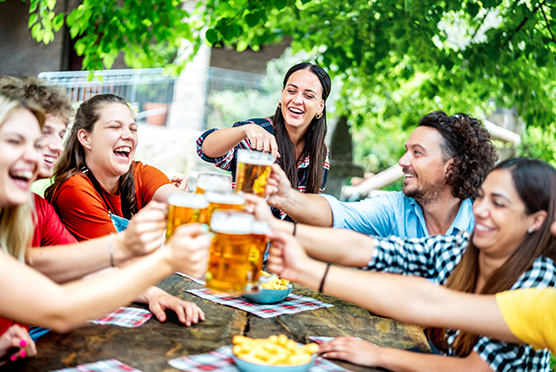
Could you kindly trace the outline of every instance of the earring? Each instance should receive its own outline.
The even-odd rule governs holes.
[[[281,108],[282,106],[280,101],[279,103],[278,101],[278,108],[282,109]]]
[[[529,228],[528,231],[529,235],[530,234],[533,232],[533,228]]]
[[[322,118],[323,114],[322,112],[316,115],[315,116],[315,117],[317,120],[321,118]]]

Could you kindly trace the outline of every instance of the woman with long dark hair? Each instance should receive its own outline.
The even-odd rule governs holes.
[[[219,130],[211,129],[203,133],[197,141],[197,152],[202,159],[232,173],[234,178],[237,159],[236,150],[241,149],[249,149],[272,153],[277,162],[286,173],[292,185],[296,185],[299,191],[309,193],[318,193],[324,191],[329,169],[328,150],[324,142],[327,129],[326,112],[326,100],[330,93],[331,83],[329,75],[320,66],[310,63],[300,63],[290,68],[284,78],[281,97],[274,115],[268,118],[259,118],[236,122],[233,127]]]
[[[257,216],[270,220],[273,229],[289,233],[296,232],[296,237],[310,256],[319,260],[365,269],[420,276],[459,292],[490,295],[507,290],[533,287],[544,288],[556,286],[556,239],[550,230],[556,211],[556,169],[542,161],[523,158],[508,159],[497,165],[486,177],[473,204],[473,211],[476,223],[473,233],[463,232],[456,236],[439,235],[421,239],[405,239],[394,237],[371,237],[345,230],[320,228],[298,224],[295,230],[289,223],[271,220],[262,201],[256,210]],[[326,356],[343,359],[359,364],[382,367],[392,370],[439,370],[508,371],[526,367],[527,370],[549,371],[549,354],[545,351],[535,351],[532,347],[505,343],[473,334],[440,328],[427,329],[429,340],[444,356],[412,353],[407,351],[379,347],[368,342],[351,338],[339,338],[323,345],[321,349]],[[327,291],[326,275],[329,271],[326,264],[320,262],[305,266],[307,271],[319,276],[321,290]],[[270,254],[268,266],[295,281],[291,271],[277,269]]]

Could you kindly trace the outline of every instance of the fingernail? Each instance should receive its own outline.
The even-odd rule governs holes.
[[[19,343],[19,344],[21,347],[25,347],[27,345],[27,341],[23,339],[21,339]]]
[[[209,226],[205,224],[201,224],[201,229],[205,232],[209,232]]]
[[[14,355],[10,356],[10,359],[12,362],[16,360],[17,359],[17,355],[16,354],[12,354]]]
[[[27,357],[26,356],[26,352],[27,351],[23,350],[20,352],[20,356],[23,358]]]

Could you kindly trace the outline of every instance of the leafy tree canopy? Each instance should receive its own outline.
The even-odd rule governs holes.
[[[48,43],[65,22],[73,38],[79,38],[75,51],[85,57],[83,67],[90,70],[110,67],[118,53],[123,52],[127,63],[134,67],[165,64],[161,49],[178,49],[184,39],[189,41],[194,54],[203,40],[218,46],[229,46],[242,50],[276,42],[286,36],[292,37],[294,50],[312,51],[317,62],[343,81],[337,109],[341,113],[347,113],[364,143],[361,151],[366,154],[373,152],[372,148],[388,151],[387,147],[395,146],[399,152],[404,139],[399,130],[416,123],[419,118],[430,111],[440,109],[449,113],[464,112],[478,116],[490,113],[497,107],[514,108],[527,127],[524,152],[556,163],[554,144],[556,51],[556,0],[464,0],[424,1],[359,0],[201,0],[188,12],[180,0],[85,0],[69,14],[57,14],[53,11],[56,0],[31,0],[29,25],[36,40]],[[390,164],[398,155],[391,152],[389,157],[379,154],[378,166]]]

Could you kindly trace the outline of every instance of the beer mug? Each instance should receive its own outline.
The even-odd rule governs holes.
[[[264,198],[266,184],[271,172],[271,167],[274,162],[274,158],[271,153],[266,153],[241,149],[237,151],[236,185],[234,190],[237,192],[241,191],[247,193],[253,193]]]
[[[214,192],[232,192],[232,182],[230,174],[224,174],[209,172],[202,172],[197,175],[196,192],[197,193],[203,194],[209,191]]]
[[[252,243],[250,250],[248,259],[251,265],[251,273],[247,275],[251,278],[243,292],[257,291],[259,285],[259,281],[271,281],[277,279],[277,275],[271,275],[271,277],[260,277],[265,253],[268,243],[267,235],[271,230],[266,222],[256,220],[252,222],[252,233],[253,237],[251,241]]]
[[[242,210],[245,205],[245,198],[240,194],[230,192],[224,193],[211,192],[207,192],[205,195],[209,203],[208,214],[208,223],[210,223],[212,214],[215,210]]]
[[[260,253],[266,241],[266,235],[268,228],[256,227],[255,220],[252,215],[242,211],[224,210],[215,210],[211,219],[211,229],[214,234],[211,247],[208,268],[205,276],[207,288],[215,291],[239,294],[252,291],[256,287],[256,283],[262,264],[263,254]]]
[[[167,229],[166,230],[166,239],[169,239],[177,227],[184,224],[195,223],[199,223],[208,224],[208,211],[209,203],[204,195],[192,193],[175,193],[170,195],[168,201],[169,205]]]

